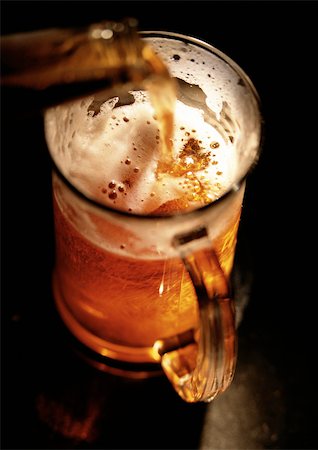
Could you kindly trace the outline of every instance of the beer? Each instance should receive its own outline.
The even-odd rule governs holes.
[[[119,96],[99,98],[93,96],[47,110],[45,121],[46,136],[50,151],[57,168],[79,193],[74,193],[57,173],[53,173],[54,209],[56,237],[56,260],[53,283],[55,299],[65,323],[81,342],[100,354],[124,361],[143,362],[154,361],[153,345],[157,341],[197,327],[198,318],[196,293],[178,251],[171,246],[171,239],[166,242],[164,221],[176,215],[181,217],[216,201],[226,193],[237,178],[237,158],[235,146],[237,124],[229,118],[227,102],[221,104],[219,117],[213,111],[212,107],[195,78],[204,79],[203,86],[209,81],[211,69],[205,68],[199,54],[192,54],[181,42],[169,47],[166,39],[147,38],[169,67],[179,88],[176,102],[168,100],[168,106],[160,103],[160,83],[155,77],[148,85],[148,90],[121,92]],[[230,210],[213,225],[214,229],[210,239],[210,247],[217,256],[224,274],[228,278],[232,267],[244,186],[233,202]],[[134,221],[131,229],[110,210],[115,209],[126,215],[127,221]],[[199,263],[204,251],[195,255]],[[180,70],[182,59],[185,59],[184,71]],[[186,72],[190,64],[192,72]],[[90,204],[90,200],[101,206]]]
[[[130,360],[145,361],[150,357],[152,346],[157,339],[171,336],[195,327],[197,319],[196,296],[188,274],[180,258],[168,257],[148,248],[143,249],[144,254],[133,256],[125,251],[129,238],[125,229],[121,229],[103,220],[99,216],[74,210],[70,193],[65,192],[65,186],[56,178],[54,182],[54,201],[56,240],[56,267],[54,277],[54,292],[59,309],[66,323],[79,339],[94,350],[103,354]],[[229,274],[233,260],[236,232],[240,211],[240,204],[233,213],[233,219],[212,244],[219,257],[224,271]],[[95,228],[95,241],[86,235],[86,226]],[[98,246],[99,237],[103,235],[103,241]],[[74,221],[80,226],[75,228]],[[135,349],[139,349],[138,356]],[[143,348],[149,347],[149,351]]]

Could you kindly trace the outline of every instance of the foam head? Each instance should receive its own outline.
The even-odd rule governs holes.
[[[61,172],[75,187],[89,197],[114,208],[138,214],[166,214],[196,208],[213,201],[227,191],[245,169],[239,161],[243,154],[240,150],[241,136],[244,131],[239,101],[239,95],[244,87],[240,85],[239,76],[235,71],[230,71],[227,64],[207,50],[174,38],[147,38],[155,50],[167,65],[171,74],[178,82],[178,92],[174,115],[173,131],[171,137],[174,163],[170,170],[162,174],[158,169],[161,152],[161,135],[157,115],[147,91],[114,92],[60,105],[45,112],[45,129],[48,146],[53,159]]]

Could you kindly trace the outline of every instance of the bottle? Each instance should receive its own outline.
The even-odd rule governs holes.
[[[104,90],[110,90],[116,87],[116,95],[124,85],[126,93],[130,88],[137,89],[143,86],[145,81],[154,77],[163,80],[169,80],[170,76],[166,66],[140,36],[137,31],[137,19],[129,18],[120,22],[106,21],[82,28],[70,29],[49,29],[5,36],[1,38],[1,53],[2,57],[1,76],[1,84],[2,96],[6,100],[6,107],[17,109],[19,104],[26,105],[30,108],[41,109]]]

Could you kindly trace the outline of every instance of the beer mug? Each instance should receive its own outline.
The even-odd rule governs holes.
[[[162,131],[148,93],[142,89],[101,98],[91,96],[50,108],[45,112],[45,128],[47,143],[53,162],[53,193],[56,246],[56,259],[53,277],[53,291],[58,310],[67,327],[80,342],[114,366],[136,372],[161,367],[177,392],[187,402],[210,401],[229,386],[234,375],[237,353],[235,321],[235,307],[231,293],[230,279],[247,174],[258,160],[261,129],[258,95],[251,81],[241,68],[227,56],[209,44],[194,38],[169,32],[144,32],[140,34],[166,65],[177,86],[177,98],[174,113],[174,128],[171,136],[174,162],[169,170],[159,171]]]

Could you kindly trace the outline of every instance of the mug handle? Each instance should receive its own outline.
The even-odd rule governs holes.
[[[190,330],[166,339],[157,340],[154,346],[161,357],[161,365],[166,375],[180,396],[187,402],[210,401],[229,386],[233,378],[235,369],[237,349],[235,325],[235,316],[234,303],[229,294],[229,285],[216,254],[212,247],[205,227],[200,227],[195,230],[185,234],[175,236],[173,242],[174,247],[178,250],[192,281],[196,293],[199,310],[199,324],[197,330]]]

